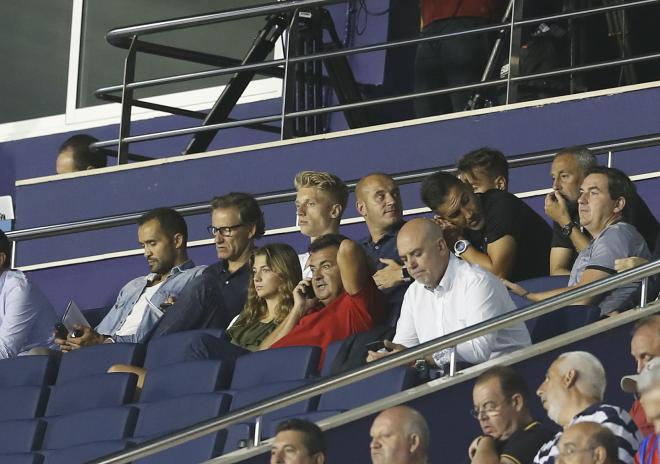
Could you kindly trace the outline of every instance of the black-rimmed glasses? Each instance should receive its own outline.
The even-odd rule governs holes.
[[[220,227],[215,227],[210,224],[207,228],[208,233],[213,237],[217,234],[219,234],[224,237],[231,237],[236,229],[245,225],[241,223],[235,225]]]

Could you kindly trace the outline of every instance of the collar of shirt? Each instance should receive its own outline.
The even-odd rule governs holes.
[[[431,288],[424,286],[425,289],[433,293],[441,294],[451,289],[454,279],[456,273],[454,268],[457,266],[457,262],[459,258],[457,258],[451,253],[449,253],[449,258],[447,267],[443,276],[438,284],[435,288]]]
[[[365,247],[370,247],[379,246],[393,238],[395,238],[399,231],[405,223],[405,221],[401,221],[393,227],[385,232],[381,238],[375,244],[373,241],[371,235],[368,235],[359,240],[359,243]]]
[[[187,261],[178,266],[174,266],[167,275],[173,275],[195,267],[193,260],[187,260]],[[153,282],[158,275],[157,273],[149,273],[146,278],[149,283]]]

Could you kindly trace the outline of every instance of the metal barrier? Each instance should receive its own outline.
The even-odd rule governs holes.
[[[344,58],[351,55],[414,45],[426,42],[489,32],[508,30],[512,32],[524,26],[553,21],[568,20],[598,14],[610,14],[637,7],[659,4],[660,0],[641,0],[528,19],[519,19],[520,0],[512,0],[512,12],[510,21],[457,32],[383,43],[366,46],[307,55],[290,57],[286,49],[284,59],[242,64],[240,60],[142,41],[141,37],[151,34],[231,21],[259,16],[288,13],[340,3],[344,3],[349,0],[293,0],[267,5],[162,21],[111,30],[106,37],[110,44],[130,50],[126,62],[123,85],[98,89],[96,95],[101,98],[122,102],[122,115],[118,139],[96,142],[93,147],[102,148],[119,145],[118,164],[127,162],[129,144],[137,142],[184,135],[197,134],[244,126],[254,126],[264,130],[275,131],[279,129],[267,124],[279,121],[283,128],[285,121],[308,116],[316,116],[339,111],[357,110],[373,106],[462,91],[505,85],[508,104],[512,86],[522,82],[611,67],[628,65],[660,58],[660,53],[651,54],[572,67],[523,76],[509,74],[506,79],[485,80],[481,82],[427,91],[300,111],[287,112],[284,104],[280,114],[235,121],[224,118],[228,122],[212,123],[199,127],[167,131],[137,136],[130,136],[130,117],[132,105],[203,119],[206,114],[141,101],[133,99],[133,91],[140,88],[223,75],[250,72],[283,78],[283,98],[285,98],[287,73],[289,65],[314,61]],[[183,60],[224,67],[220,69],[134,82],[135,60],[137,51]],[[509,66],[512,62],[514,34],[509,34]],[[110,94],[122,91],[122,99]]]
[[[323,379],[311,385],[293,390],[250,406],[247,406],[222,416],[165,436],[145,442],[133,448],[92,461],[93,464],[114,464],[127,463],[220,430],[255,416],[258,416],[369,377],[394,367],[406,364],[430,354],[456,345],[499,329],[537,317],[561,308],[579,300],[611,290],[621,285],[637,281],[660,272],[660,260],[658,260],[616,275],[574,289],[541,302],[494,318],[405,350],[397,354],[386,357],[349,372]]]

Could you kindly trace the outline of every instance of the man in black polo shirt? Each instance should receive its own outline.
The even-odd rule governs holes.
[[[471,442],[468,453],[473,464],[484,464],[496,462],[503,464],[531,464],[540,447],[553,437],[553,433],[532,418],[529,409],[529,392],[524,380],[514,369],[508,366],[497,366],[480,375],[477,379],[473,391],[473,414],[478,421],[483,434]]]
[[[377,270],[373,277],[377,286],[386,295],[387,317],[390,326],[395,326],[397,321],[405,292],[412,280],[401,264],[396,245],[396,237],[403,224],[403,209],[399,189],[392,178],[382,173],[375,173],[363,177],[356,186],[355,190],[357,211],[365,220],[369,234],[358,241],[365,249]]]
[[[476,264],[502,278],[515,281],[547,275],[551,234],[551,230],[544,220],[525,203],[514,195],[508,192],[492,189],[480,194],[475,194],[470,186],[460,181],[457,177],[445,172],[436,172],[423,180],[421,193],[423,202],[436,214],[436,222],[442,226],[445,240],[450,249],[459,257],[471,263]]]
[[[586,148],[582,147],[569,147],[556,154],[552,162],[551,173],[553,181],[553,191],[546,196],[545,203],[545,214],[554,221],[550,258],[550,275],[568,275],[577,256],[590,242],[592,238],[587,231],[579,227],[578,206],[579,189],[588,171],[597,165],[596,157]],[[623,220],[634,226],[647,242],[649,250],[654,250],[656,238],[660,232],[660,225],[640,196],[636,192],[626,206],[627,213]]]
[[[148,339],[180,331],[205,328],[226,328],[234,317],[242,310],[246,300],[248,284],[251,274],[249,259],[254,246],[254,241],[265,233],[265,225],[263,215],[254,197],[245,193],[230,193],[224,196],[213,198],[211,205],[211,224],[208,229],[214,240],[219,261],[205,269],[202,274],[189,283],[174,304],[165,314],[149,335]]]

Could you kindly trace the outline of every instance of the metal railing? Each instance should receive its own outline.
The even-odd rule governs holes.
[[[335,112],[352,110],[456,92],[506,85],[507,104],[512,86],[523,82],[612,67],[623,66],[653,60],[660,59],[660,53],[619,59],[522,76],[510,72],[506,79],[485,80],[480,82],[434,90],[292,112],[287,112],[283,105],[281,114],[252,118],[238,121],[234,120],[197,127],[167,131],[130,137],[130,105],[143,106],[202,119],[204,113],[187,111],[167,106],[133,100],[133,91],[139,88],[250,71],[283,78],[289,65],[396,48],[475,34],[506,30],[513,31],[522,27],[546,22],[568,20],[599,14],[609,14],[633,8],[657,4],[660,0],[641,0],[527,19],[518,18],[516,12],[520,10],[520,0],[514,0],[510,21],[470,29],[463,31],[389,42],[300,56],[291,57],[285,52],[285,58],[241,65],[240,60],[208,54],[142,41],[140,37],[152,34],[272,14],[291,12],[345,2],[349,0],[292,0],[292,1],[163,21],[111,30],[107,35],[108,42],[116,46],[129,49],[123,85],[98,89],[97,97],[119,102],[118,97],[109,95],[114,92],[122,91],[122,120],[118,139],[95,142],[94,147],[102,148],[119,145],[118,164],[125,163],[128,144],[138,142],[245,126],[257,126],[266,130],[275,130],[267,124],[279,121],[282,126],[286,120]],[[135,59],[137,51],[178,59],[225,67],[221,69],[186,74],[138,82],[133,82]],[[509,66],[512,58],[514,34],[509,34]]]
[[[574,289],[533,305],[499,316],[419,345],[342,374],[323,379],[313,384],[290,391],[229,413],[219,418],[210,420],[185,429],[141,444],[131,449],[123,451],[92,461],[93,464],[115,464],[126,463],[187,442],[222,429],[255,416],[259,416],[275,410],[372,376],[391,368],[406,364],[443,349],[449,348],[499,329],[534,318],[564,307],[574,302],[600,294],[626,284],[644,279],[644,286],[647,278],[660,272],[660,260],[658,260],[613,276]]]
[[[16,242],[36,239],[76,232],[81,232],[128,225],[133,224],[146,210],[134,213],[118,215],[86,220],[31,228],[7,232],[8,238]],[[595,154],[612,153],[616,151],[620,151],[637,149],[660,145],[660,133],[636,137],[624,138],[593,144],[586,146]],[[509,168],[517,168],[550,162],[559,149],[533,152],[515,156],[509,158]],[[432,173],[438,170],[455,171],[454,166],[445,166],[434,169],[411,171],[394,174],[393,178],[398,185],[419,182]],[[293,190],[263,194],[256,197],[259,204],[263,205],[293,201],[297,193]],[[178,212],[185,216],[199,214],[208,212],[209,207],[207,202],[175,207]],[[357,182],[353,181],[346,183],[352,191]]]

